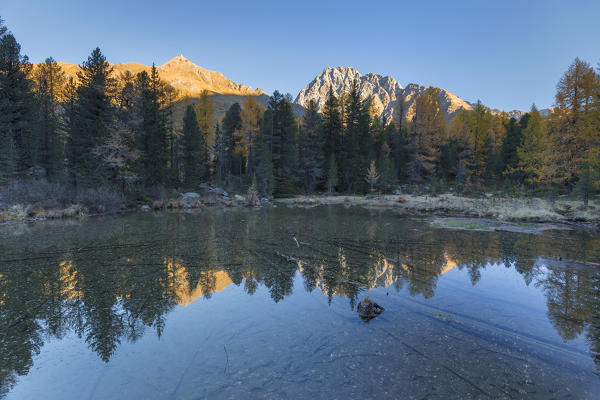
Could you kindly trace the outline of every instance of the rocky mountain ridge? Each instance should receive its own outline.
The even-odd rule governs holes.
[[[299,93],[295,102],[306,108],[311,100],[315,101],[320,110],[324,107],[330,86],[338,97],[341,93],[348,93],[352,86],[352,82],[357,79],[362,99],[372,96],[374,107],[377,113],[388,119],[397,118],[398,110],[398,99],[404,97],[404,109],[403,116],[410,119],[414,114],[415,100],[418,95],[426,91],[427,87],[412,83],[403,88],[393,77],[370,73],[363,75],[354,68],[346,66],[334,68],[327,67],[318,75],[303,89]],[[448,120],[461,110],[471,110],[473,106],[447,90],[440,89],[439,99]]]
[[[180,55],[157,67],[160,77],[176,89],[181,96],[198,97],[204,89],[212,93],[228,95],[248,96],[249,95],[257,96],[266,94],[260,89],[254,89],[248,86],[234,82],[218,72],[208,70],[198,66],[182,55]],[[138,63],[129,63],[111,64],[114,69],[115,77],[128,71],[134,74],[144,71],[150,72],[151,67]],[[59,64],[67,76],[77,79],[77,73],[80,69],[78,65],[69,63],[59,62]]]

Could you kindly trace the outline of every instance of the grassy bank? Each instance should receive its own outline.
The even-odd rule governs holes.
[[[537,198],[519,198],[487,196],[482,196],[477,198],[465,197],[449,194],[437,195],[439,196],[419,195],[347,196],[299,196],[291,198],[276,200],[282,203],[298,206],[312,206],[324,204],[342,204],[350,206],[357,206],[377,208],[392,208],[408,214],[427,214],[449,216],[462,216],[482,218],[491,218],[503,221],[558,222],[584,222],[596,225],[600,224],[600,201],[596,199],[591,200],[586,208],[580,200],[563,197],[552,200]]]
[[[50,219],[57,219],[138,211],[156,211],[178,209],[241,207],[258,207],[269,202],[260,201],[256,193],[250,191],[245,195],[236,194],[231,197],[224,190],[207,186],[198,193],[192,192],[180,193],[174,190],[169,191],[161,190],[150,191],[144,198],[131,198],[127,199],[125,195],[109,188],[81,189],[57,183],[51,183],[44,180],[30,180],[28,181],[14,181],[7,185],[0,187],[0,223],[23,222],[32,222]]]

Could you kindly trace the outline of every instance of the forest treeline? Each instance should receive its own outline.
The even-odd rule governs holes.
[[[548,115],[543,115],[534,107],[519,120],[502,113],[494,114],[480,103],[447,121],[436,88],[430,88],[419,95],[410,111],[401,97],[394,118],[386,121],[374,113],[371,99],[362,97],[356,81],[348,93],[337,95],[331,89],[323,110],[319,110],[313,101],[298,118],[290,96],[275,91],[265,107],[250,96],[232,105],[221,118],[215,118],[215,107],[208,92],[196,100],[181,98],[173,88],[161,80],[155,66],[148,72],[116,74],[98,47],[81,65],[76,79],[67,78],[57,62],[50,58],[34,67],[22,53],[15,38],[0,21],[0,186],[11,182],[41,179],[76,188],[106,188],[126,194],[131,201],[142,201],[166,190],[196,190],[203,182],[239,191],[245,190],[251,185],[264,196],[322,192],[365,193],[371,191],[390,193],[406,183],[441,190],[451,187],[458,191],[494,186],[529,193],[539,190],[580,194],[585,201],[596,191],[600,178],[600,76],[589,63],[576,59],[558,82],[555,106]]]

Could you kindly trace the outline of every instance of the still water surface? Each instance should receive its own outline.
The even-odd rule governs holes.
[[[463,398],[600,399],[600,268],[555,259],[600,261],[600,236],[585,231],[550,231],[538,236],[511,233],[457,231],[431,227],[426,219],[407,218],[390,211],[330,206],[311,209],[266,209],[137,214],[0,227],[0,396],[9,399],[184,399],[219,398],[320,399],[397,398],[434,399]],[[366,294],[386,310],[367,324],[356,314],[356,305]]]

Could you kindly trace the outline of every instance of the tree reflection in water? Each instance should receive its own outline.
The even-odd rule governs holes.
[[[107,363],[122,341],[136,342],[149,327],[160,337],[165,327],[167,314],[177,305],[186,306],[201,298],[206,298],[232,284],[242,286],[248,295],[253,295],[260,286],[267,287],[273,302],[280,302],[292,293],[294,277],[299,272],[307,292],[318,290],[328,297],[341,296],[348,298],[350,307],[354,309],[360,291],[381,287],[406,289],[411,296],[434,297],[439,278],[452,269],[466,270],[473,285],[477,285],[486,269],[498,264],[517,270],[525,283],[540,288],[546,297],[548,317],[563,340],[569,341],[585,333],[593,359],[600,366],[600,270],[585,265],[554,261],[552,257],[560,255],[565,259],[599,260],[600,237],[584,232],[552,232],[552,237],[504,233],[489,233],[433,229],[419,220],[399,219],[393,212],[351,211],[337,206],[312,210],[282,210],[236,211],[224,213],[137,215],[4,228],[0,233],[0,395],[11,389],[18,375],[26,375],[47,337],[61,338],[70,332],[76,333]],[[298,237],[299,247],[291,237]]]

